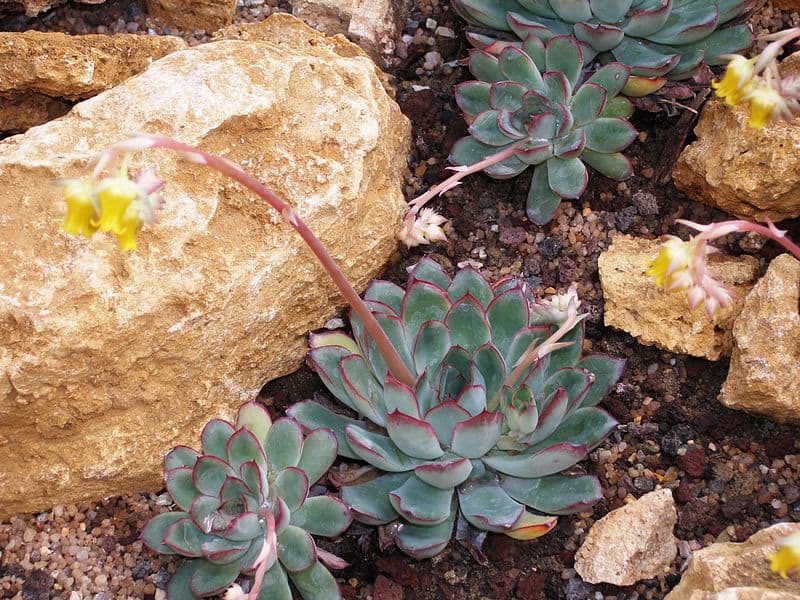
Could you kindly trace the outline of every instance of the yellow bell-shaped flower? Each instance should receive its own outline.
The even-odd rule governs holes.
[[[128,208],[137,197],[139,192],[138,186],[126,177],[118,176],[104,179],[97,185],[97,195],[99,206],[99,219],[91,223],[101,231],[111,232],[121,236],[129,224],[123,223],[123,218]]]
[[[750,102],[750,117],[748,123],[751,127],[758,129],[762,128],[771,121],[777,119],[781,116],[789,113],[786,101],[777,89],[767,83],[765,83],[749,88],[746,95]]]
[[[789,573],[796,571],[800,568],[800,532],[789,535],[779,541],[779,549],[776,553],[769,555],[771,570],[779,574],[782,578],[787,579]]]
[[[726,103],[732,106],[738,104],[741,100],[746,89],[752,82],[754,75],[754,69],[755,59],[748,59],[739,55],[732,55],[729,61],[724,75],[721,81],[717,82],[712,82],[711,85],[718,97],[724,98]]]
[[[96,213],[93,198],[93,180],[88,178],[67,181],[64,188],[64,193],[67,209],[62,229],[71,235],[82,235],[90,238],[97,228],[93,223]]]
[[[137,247],[136,235],[143,225],[141,218],[138,202],[133,202],[125,211],[120,220],[121,230],[117,232],[119,244],[120,248],[124,251],[134,251]]]

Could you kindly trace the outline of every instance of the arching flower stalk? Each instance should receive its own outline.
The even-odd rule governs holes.
[[[675,236],[666,236],[660,253],[650,264],[646,272],[659,287],[663,287],[670,291],[686,291],[690,306],[694,308],[702,303],[709,317],[713,317],[717,310],[730,304],[733,299],[732,292],[712,275],[706,262],[706,256],[719,251],[708,242],[735,232],[753,232],[774,240],[800,260],[800,248],[786,237],[786,231],[780,230],[769,220],[766,226],[742,220],[735,220],[703,225],[679,218],[676,222],[701,232],[687,241]]]

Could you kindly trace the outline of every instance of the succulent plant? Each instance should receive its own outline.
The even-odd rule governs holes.
[[[668,80],[688,79],[703,62],[712,65],[724,64],[722,56],[750,47],[752,36],[747,26],[741,25],[720,29],[722,25],[741,15],[756,4],[757,0],[452,0],[455,10],[470,23],[498,30],[512,31],[523,41],[536,37],[546,41],[557,35],[573,35],[581,42],[585,64],[597,57],[604,61],[612,60],[628,65],[634,77],[630,91],[634,96],[654,92]],[[496,43],[496,37],[471,34],[469,40],[480,47]]]
[[[530,219],[540,225],[549,221],[562,199],[576,199],[582,195],[588,182],[586,163],[608,177],[621,180],[632,174],[631,164],[620,152],[636,138],[637,132],[626,119],[633,113],[633,105],[625,98],[618,95],[628,79],[628,68],[618,63],[606,64],[582,83],[582,49],[571,36],[555,36],[545,44],[535,37],[528,38],[523,48],[504,46],[497,57],[486,50],[472,49],[469,61],[471,72],[480,80],[461,83],[456,87],[455,98],[469,126],[469,135],[455,143],[449,160],[456,165],[476,166],[485,160],[484,173],[495,178],[511,178],[534,166],[527,202],[527,213]]]
[[[202,451],[198,452],[186,446],[177,446],[165,456],[165,487],[179,510],[163,513],[153,518],[143,530],[144,543],[157,553],[181,555],[191,559],[181,566],[169,582],[168,593],[170,600],[210,596],[225,590],[242,573],[255,573],[254,590],[249,597],[273,600],[292,600],[289,578],[304,598],[324,600],[341,597],[333,576],[320,561],[341,569],[347,563],[315,546],[312,535],[337,536],[349,526],[352,520],[351,512],[341,501],[331,496],[308,496],[309,487],[329,469],[337,454],[337,439],[331,430],[315,429],[304,436],[298,423],[286,417],[273,422],[265,410],[253,401],[240,407],[234,424],[218,419],[210,420],[201,433]]]
[[[568,476],[559,474],[584,458],[618,423],[597,405],[621,374],[625,361],[598,354],[582,357],[583,328],[574,293],[545,302],[536,300],[525,282],[507,278],[491,286],[474,268],[463,269],[452,279],[431,259],[422,259],[410,273],[406,290],[388,281],[373,281],[366,291],[365,301],[415,377],[413,386],[399,382],[390,372],[358,315],[351,315],[353,338],[342,332],[325,332],[311,337],[308,362],[336,398],[367,421],[346,417],[310,400],[293,405],[288,412],[308,430],[326,426],[335,432],[341,456],[363,460],[385,473],[373,479],[342,488],[342,497],[359,521],[372,525],[396,522],[390,529],[399,548],[418,559],[433,556],[447,545],[458,513],[476,528],[528,540],[548,532],[556,524],[556,516],[583,510],[603,497],[598,479],[587,475]]]

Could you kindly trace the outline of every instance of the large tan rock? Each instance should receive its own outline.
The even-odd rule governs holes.
[[[762,588],[747,586],[749,587],[738,587],[726,588],[718,592],[694,591],[688,598],[688,600],[797,600],[798,595],[791,593],[775,591]]]
[[[236,13],[237,0],[146,0],[148,14],[158,19],[164,23],[185,31],[204,30],[208,32],[213,32],[231,23]]]
[[[68,0],[0,0],[0,16],[8,14],[24,14],[29,17],[34,17],[41,13],[59,5],[65,4]],[[76,0],[77,2],[85,4],[101,4],[106,0]]]
[[[170,54],[124,84],[77,105],[66,117],[0,142],[0,183],[4,190],[0,223],[0,518],[74,501],[161,487],[160,455],[175,444],[195,444],[202,425],[211,417],[230,417],[241,402],[254,397],[267,380],[293,371],[303,362],[307,330],[319,327],[343,306],[341,298],[296,235],[261,200],[213,172],[163,152],[145,152],[134,157],[134,170],[154,163],[168,183],[162,223],[139,233],[139,251],[123,255],[112,238],[97,233],[92,240],[69,237],[58,228],[64,211],[53,178],[82,176],[99,150],[136,129],[170,135],[241,164],[291,203],[328,246],[358,289],[379,273],[396,247],[395,234],[405,207],[400,188],[410,136],[410,124],[386,93],[372,61],[345,39],[333,43],[351,49],[348,57],[330,51],[322,37],[288,16],[278,27],[291,41],[297,30],[320,39],[319,45],[222,41]]]
[[[678,160],[672,174],[674,184],[690,198],[716,207],[742,218],[762,221],[769,219],[776,221],[800,216],[800,154],[796,150],[800,141],[800,118],[773,123],[759,130],[748,126],[749,110],[744,106],[730,107],[721,99],[713,99],[705,104],[695,130],[697,140],[685,148]],[[782,75],[800,75],[800,53],[796,53],[781,63]]]
[[[74,103],[68,101],[36,93],[0,95],[0,132],[21,132],[29,128],[46,122],[64,115],[69,111]]]
[[[711,320],[701,305],[691,310],[686,293],[669,292],[657,287],[646,273],[647,266],[660,252],[660,241],[636,238],[626,235],[616,235],[608,250],[599,257],[599,273],[604,296],[604,317],[606,325],[628,332],[644,344],[653,345],[675,352],[716,360],[731,353],[733,320],[740,310],[743,299],[754,283],[758,272],[758,260],[748,256],[737,258],[721,255],[712,256],[709,261],[711,273],[734,292],[735,298],[731,306],[719,310]]]
[[[609,513],[592,526],[585,541],[576,554],[575,569],[584,581],[591,583],[610,583],[620,586],[631,585],[642,579],[649,579],[668,572],[671,564],[677,554],[677,541],[673,534],[677,515],[671,491],[663,489],[646,494],[637,500]]]
[[[797,310],[800,297],[800,262],[788,254],[782,254],[773,260],[764,276],[747,296],[733,329],[734,344],[728,376],[718,399],[726,406],[766,416],[777,422],[800,423],[800,317]]]
[[[679,584],[666,596],[664,600],[710,600],[698,593],[717,593],[714,597],[720,600],[729,598],[745,600],[755,599],[774,600],[781,600],[800,597],[800,581],[795,577],[784,579],[770,570],[768,555],[778,550],[777,540],[800,530],[800,524],[782,523],[757,532],[743,543],[716,543],[693,553],[687,570],[683,575]],[[763,595],[721,595],[724,590],[741,587],[758,588]]]

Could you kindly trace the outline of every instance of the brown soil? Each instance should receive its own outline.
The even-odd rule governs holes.
[[[636,175],[621,185],[595,175],[582,201],[562,204],[553,221],[544,228],[531,224],[523,213],[529,175],[503,182],[476,175],[432,205],[449,218],[447,242],[402,253],[383,277],[404,283],[406,269],[424,255],[432,256],[451,270],[469,260],[493,280],[508,274],[521,275],[544,296],[576,282],[589,316],[586,346],[628,359],[623,379],[604,403],[622,425],[582,466],[601,478],[606,498],[587,513],[561,518],[556,529],[541,539],[525,543],[490,533],[483,547],[485,566],[456,541],[436,559],[416,562],[393,548],[379,550],[377,530],[355,524],[340,540],[320,544],[353,564],[337,574],[346,598],[383,600],[473,598],[523,599],[662,598],[676,583],[691,551],[717,541],[742,541],[759,529],[780,521],[800,521],[800,447],[797,430],[723,408],[716,399],[729,367],[727,361],[710,362],[641,345],[626,334],[602,326],[603,301],[596,261],[616,231],[653,238],[667,232],[687,234],[671,224],[678,216],[704,222],[726,216],[687,199],[668,181],[672,164],[685,141],[691,139],[692,114],[674,110],[675,114],[638,112],[632,121],[642,134],[626,153],[634,159]],[[412,41],[400,44],[392,74],[396,77],[397,101],[414,126],[406,193],[410,198],[443,179],[449,147],[466,132],[453,99],[452,85],[466,78],[465,70],[452,64],[467,54],[459,20],[443,0],[421,0],[410,16],[407,32]],[[574,555],[595,519],[658,486],[673,490],[678,512],[679,554],[666,575],[625,588],[583,583],[573,569]],[[155,508],[155,494],[78,507],[61,518],[67,528],[82,513],[99,532],[81,543],[104,565],[122,563],[118,587],[90,585],[84,591],[105,593],[94,598],[123,597],[122,588],[136,598],[153,598],[156,589],[163,588],[176,561],[150,556],[137,540],[137,531]],[[0,558],[0,597],[43,598],[70,597],[47,559],[21,559],[7,551]],[[266,386],[259,398],[278,415],[292,403],[326,392],[315,375],[306,368]],[[95,28],[108,10],[108,25],[115,23],[113,10],[133,10],[128,3],[115,3],[113,8],[76,7],[47,18],[67,29],[75,25],[58,15],[90,15]],[[10,525],[0,525],[0,548],[29,527],[41,532],[53,514],[22,516]],[[719,246],[731,253],[751,252],[765,265],[779,250],[731,235]],[[772,29],[781,27],[781,14],[764,13],[753,22]],[[437,36],[426,24],[427,18],[454,31],[456,38]],[[438,51],[445,66],[424,70],[425,54]],[[800,222],[783,223],[798,240]],[[45,27],[40,20],[6,27]]]

